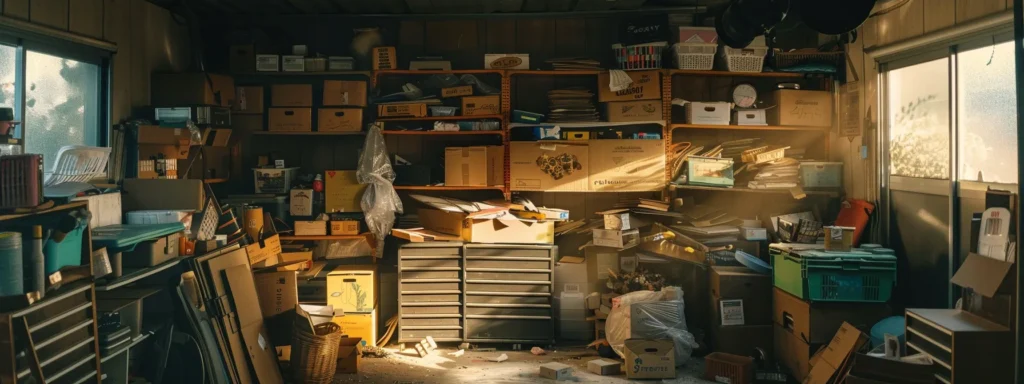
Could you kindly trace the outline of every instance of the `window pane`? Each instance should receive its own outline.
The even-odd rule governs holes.
[[[1012,41],[958,53],[957,83],[959,178],[965,180],[1013,184],[1017,182],[1017,136],[1015,74],[1013,45]]]
[[[59,149],[66,145],[96,145],[98,116],[99,74],[98,66],[50,55],[29,51],[26,56],[26,112],[24,122],[26,152],[44,154],[46,171],[53,167],[54,157]]]
[[[0,45],[0,107],[15,107],[15,100],[16,62],[17,47],[5,45]]]
[[[892,175],[926,178],[949,179],[949,79],[947,58],[936,60],[894,70],[888,72],[888,122],[890,130],[890,171]]]

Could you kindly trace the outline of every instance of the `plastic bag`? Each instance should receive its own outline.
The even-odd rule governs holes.
[[[698,345],[693,335],[688,332],[684,314],[683,290],[678,287],[667,287],[660,291],[642,291],[634,292],[618,297],[619,305],[611,311],[606,322],[606,334],[607,340],[613,349],[619,356],[624,358],[624,341],[631,338],[670,339],[675,343],[675,362],[678,367],[688,361],[693,351]],[[632,326],[638,326],[635,331]]]
[[[377,244],[375,256],[382,257],[384,239],[390,232],[397,214],[403,214],[403,205],[392,184],[395,178],[395,174],[391,165],[380,126],[375,124],[371,126],[365,140],[363,151],[359,160],[357,171],[357,179],[359,183],[368,185],[362,197],[361,204],[365,219],[370,231],[375,237]]]

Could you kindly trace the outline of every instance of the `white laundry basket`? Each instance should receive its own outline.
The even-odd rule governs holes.
[[[106,176],[106,168],[112,148],[104,147],[78,146],[63,146],[57,153],[53,169],[45,173],[44,187],[49,187],[68,182],[84,182]]]

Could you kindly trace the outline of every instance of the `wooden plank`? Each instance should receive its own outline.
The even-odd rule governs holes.
[[[30,14],[30,20],[35,23],[52,27],[63,30],[68,30],[68,20],[69,0],[33,0],[31,3]]]
[[[963,23],[967,21],[985,16],[1005,10],[1007,8],[1005,0],[956,0],[956,23]]]
[[[523,19],[517,21],[515,38],[516,42],[516,53],[529,53],[531,56],[531,63],[541,63],[551,58],[559,56],[555,46],[555,41],[554,37],[556,25],[556,21],[551,19]]]
[[[900,27],[900,33],[899,38],[903,40],[922,35],[924,32],[924,0],[911,0],[906,5],[902,6],[898,12],[893,12],[898,14],[899,19],[898,24]]]
[[[402,48],[398,53],[399,61],[399,68],[408,68],[408,63],[411,58],[421,55],[425,53],[425,25],[424,21],[404,20],[399,23],[398,45]]]
[[[119,50],[113,55],[111,92],[112,104],[112,112],[111,121],[118,122],[131,117],[131,82],[132,78],[131,59],[132,52],[131,23],[126,21],[131,19],[130,3],[134,0],[104,0],[104,27],[103,38],[116,44]]]
[[[69,21],[69,28],[71,32],[102,39],[104,30],[104,0],[75,0],[70,2]]]
[[[879,45],[878,40],[878,17],[871,17],[866,20],[858,30],[860,38],[859,40],[863,41],[863,47],[866,49]]]
[[[2,4],[3,10],[3,14],[6,16],[25,20],[29,19],[29,8],[30,10],[29,0],[3,0]]]
[[[587,52],[587,24],[585,20],[581,19],[559,19],[555,21],[555,49],[557,54],[567,56],[586,56]]]
[[[495,19],[484,24],[485,31],[483,45],[486,53],[518,53],[516,45],[516,21],[511,19]],[[531,61],[531,66],[535,67],[538,65]]]
[[[956,19],[956,3],[948,0],[924,0],[924,30],[926,33],[955,25]]]

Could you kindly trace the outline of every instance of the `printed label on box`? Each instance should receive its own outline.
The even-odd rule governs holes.
[[[734,325],[745,325],[745,322],[743,308],[743,300],[738,299],[736,300],[720,300],[721,325],[725,326]]]

